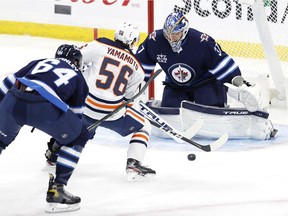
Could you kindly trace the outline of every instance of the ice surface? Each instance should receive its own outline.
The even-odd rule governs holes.
[[[144,163],[156,170],[157,174],[155,178],[146,182],[127,182],[125,173],[126,155],[129,137],[122,138],[113,132],[102,128],[98,129],[95,139],[87,143],[77,167],[67,187],[68,191],[82,198],[81,208],[78,212],[63,213],[55,215],[100,216],[235,216],[288,216],[288,131],[287,110],[279,107],[270,107],[271,118],[279,132],[275,139],[268,141],[231,140],[217,151],[207,153],[203,152],[188,144],[179,144],[171,139],[162,139],[152,136],[150,140],[150,145],[147,151]],[[3,153],[0,157],[0,216],[35,216],[48,215],[44,212],[46,191],[48,186],[48,171],[44,171],[45,163],[44,153],[49,136],[37,130],[30,134],[31,128],[24,126],[16,139]],[[1,74],[10,73],[25,65],[34,58],[53,57],[55,49],[64,42],[50,39],[0,35]],[[186,156],[190,153],[196,153],[196,161],[188,161]],[[196,140],[207,145],[212,140]]]

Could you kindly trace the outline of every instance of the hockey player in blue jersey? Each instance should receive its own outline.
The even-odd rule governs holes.
[[[88,87],[80,69],[82,65],[82,55],[79,49],[72,45],[61,45],[56,52],[56,58],[51,58],[36,60],[33,61],[15,73],[10,75],[4,79],[0,87],[0,120],[0,153],[7,148],[16,137],[20,130],[25,124],[36,128],[54,137],[58,142],[61,147],[56,165],[56,176],[50,175],[49,186],[46,198],[48,205],[46,211],[51,212],[60,211],[69,211],[79,209],[80,197],[74,196],[64,190],[64,188],[72,174],[77,164],[83,149],[89,137],[87,128],[82,124],[81,117],[82,112],[88,92]]]
[[[253,112],[259,110],[259,86],[251,85],[242,78],[240,69],[233,59],[227,53],[221,49],[220,45],[209,35],[189,27],[188,19],[180,12],[173,12],[166,18],[163,28],[150,33],[143,43],[139,47],[136,53],[136,56],[145,70],[146,81],[155,67],[157,62],[166,74],[162,99],[160,103],[160,107],[171,107],[180,108],[182,101],[188,101],[205,106],[212,106],[218,108],[222,108],[226,107],[227,101],[227,91],[230,96],[243,104],[248,111]],[[273,127],[269,126],[267,138],[270,137],[270,128],[273,132]]]
[[[223,51],[213,38],[206,34],[189,27],[189,21],[180,13],[173,13],[169,15],[165,21],[163,29],[157,30],[150,34],[146,39],[139,47],[136,53],[136,57],[138,58],[145,70],[148,79],[157,62],[166,74],[166,78],[163,84],[165,85],[161,105],[165,107],[180,107],[181,100],[187,100],[202,104],[223,107],[226,102],[226,90],[223,83],[227,82],[230,83],[235,76],[241,75],[240,69],[229,55]]]

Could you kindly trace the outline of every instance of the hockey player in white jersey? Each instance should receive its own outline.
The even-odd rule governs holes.
[[[125,22],[120,24],[118,28],[115,32],[115,41],[105,38],[99,38],[81,47],[81,52],[83,56],[84,64],[88,65],[85,72],[86,74],[85,78],[89,87],[89,93],[85,104],[83,120],[89,126],[113,111],[127,100],[131,98],[138,90],[139,86],[144,79],[145,74],[141,65],[135,57],[132,51],[133,46],[139,39],[139,32],[136,26],[129,22]],[[144,118],[142,114],[135,109],[132,105],[121,110],[100,124],[100,126],[111,129],[122,136],[132,135],[127,153],[127,164],[126,168],[128,180],[138,179],[144,177],[150,177],[156,174],[154,170],[141,165],[144,157],[151,129],[149,121]],[[50,150],[46,154],[48,161],[53,162],[55,154],[55,147],[52,140],[48,145]],[[90,139],[94,138],[96,127],[90,133]]]

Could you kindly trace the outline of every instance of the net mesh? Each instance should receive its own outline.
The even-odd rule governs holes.
[[[288,0],[192,0],[172,1],[163,1],[157,1],[156,6],[156,11],[161,13],[156,13],[156,20],[164,20],[167,15],[167,11],[171,11],[171,9],[182,11],[190,22],[190,27],[194,28],[211,36],[221,45],[222,49],[232,56],[240,67],[243,75],[256,77],[259,74],[269,74],[271,70],[267,61],[267,54],[263,46],[263,38],[270,34],[272,38],[272,46],[277,55],[277,62],[280,62],[281,68],[286,76],[288,76]],[[260,2],[264,7],[267,29],[262,35],[262,38],[259,37],[258,29],[256,24],[255,13],[255,2]],[[162,27],[163,22],[161,22],[158,28]],[[172,5],[180,5],[177,7],[172,7]],[[274,81],[271,79],[272,86]],[[159,11],[157,8],[162,8]]]
[[[259,73],[265,73],[269,74],[271,72],[267,60],[267,52],[263,47],[263,38],[267,37],[268,34],[271,34],[272,40],[272,46],[277,56],[277,60],[280,62],[281,68],[287,77],[288,71],[288,17],[288,0],[283,0],[279,1],[275,0],[263,0],[265,15],[267,17],[268,29],[262,37],[259,37],[258,31],[255,19],[254,5],[247,4],[243,3],[239,0],[232,1],[228,0],[211,0],[206,1],[197,1],[198,5],[194,3],[195,15],[191,19],[191,23],[195,28],[207,33],[213,37],[221,46],[223,50],[230,54],[236,61],[239,65],[243,73],[249,76],[257,75]],[[231,16],[234,21],[232,24],[225,21],[226,18]],[[253,4],[254,0],[245,0],[242,2],[249,2]],[[202,9],[204,8],[208,8],[211,7],[211,11]]]

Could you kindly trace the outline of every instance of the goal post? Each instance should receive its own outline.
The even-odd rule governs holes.
[[[277,95],[276,96],[280,99],[285,99],[287,98],[285,88],[286,90],[285,83],[285,75],[281,65],[274,46],[270,28],[269,27],[266,15],[264,5],[271,7],[271,3],[273,3],[269,0],[264,0],[264,3],[260,0],[255,0],[253,7],[255,14],[255,20],[261,42],[263,46],[264,51],[268,65],[275,87],[277,91]],[[285,57],[285,52],[283,54]],[[288,35],[288,32],[285,33]],[[286,53],[287,56],[288,54],[288,53]],[[278,54],[281,55],[281,53]],[[275,21],[277,20],[272,20]]]
[[[148,10],[148,15],[147,13],[148,21],[148,34],[152,33],[154,30],[154,0],[147,0],[148,2],[147,6]],[[155,86],[154,81],[152,81],[149,86],[148,91],[148,96],[149,100],[151,100],[155,99]]]
[[[276,28],[272,25],[279,22],[279,17],[281,14],[278,9],[280,7],[285,8],[284,4],[280,6],[281,3],[274,0],[239,0],[239,4],[246,5],[252,8],[254,13],[255,22],[260,41],[263,48],[264,58],[267,62],[267,64],[275,90],[271,91],[270,98],[275,97],[281,100],[287,99],[288,92],[287,87],[287,59],[288,51],[287,40],[287,36],[285,41],[285,36],[283,39],[279,39],[279,35],[288,35],[287,29],[281,32],[281,26]],[[280,22],[284,24],[288,10],[288,3],[286,2],[287,5]],[[272,24],[268,25],[270,21]],[[284,42],[284,45],[280,44]]]

